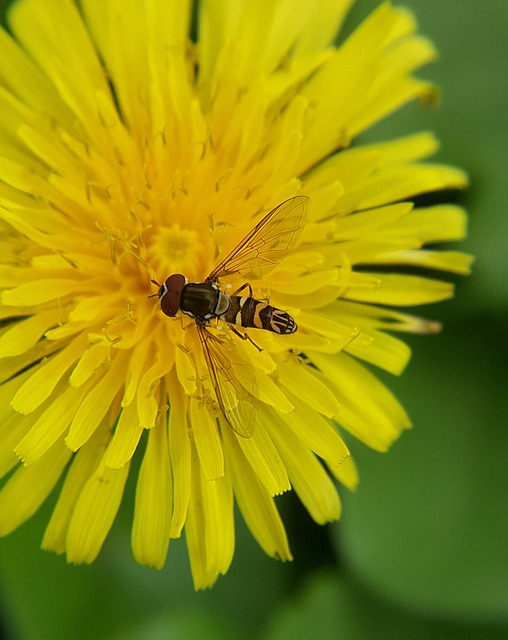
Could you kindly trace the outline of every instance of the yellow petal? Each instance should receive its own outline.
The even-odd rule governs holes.
[[[101,344],[90,345],[84,352],[70,376],[69,381],[72,386],[77,388],[85,382],[93,375],[97,372],[99,368],[110,354],[110,349],[106,346],[100,343]]]
[[[28,379],[19,389],[12,400],[11,404],[15,411],[24,414],[30,413],[40,405],[52,392],[69,367],[79,356],[83,348],[82,340],[79,336],[45,363],[38,367],[35,372]]]
[[[233,497],[230,474],[228,474],[215,481],[207,480],[202,473],[201,483],[202,507],[204,511],[204,518],[206,523],[205,536],[207,571],[211,573],[223,574],[227,572],[233,556],[235,539],[234,530],[233,505]]]
[[[213,481],[207,480],[203,473],[195,452],[193,453],[192,468],[191,494],[188,509],[186,528],[186,536],[195,588],[200,589],[211,586],[215,581],[219,573],[224,573],[229,566],[231,560],[234,541],[233,507],[230,480],[226,478]]]
[[[295,410],[285,416],[285,421],[298,438],[312,451],[330,464],[339,465],[343,463],[350,455],[349,450],[335,428],[331,421],[318,414],[314,413],[312,405],[302,402],[302,398],[292,396],[292,400],[295,405]]]
[[[355,490],[358,484],[359,478],[358,471],[354,460],[351,455],[340,464],[327,464],[328,468],[335,477],[346,487],[351,490]]]
[[[126,464],[133,456],[138,445],[144,429],[140,423],[136,405],[132,404],[127,407],[123,408],[117,423],[115,431],[106,451],[104,459],[106,466],[116,469],[120,468]]]
[[[65,552],[67,547],[67,534],[70,521],[79,497],[85,485],[98,466],[101,454],[105,447],[104,432],[97,431],[94,435],[79,451],[74,457],[67,473],[57,502],[43,537],[42,548],[56,552],[60,554]]]
[[[447,251],[431,251],[422,249],[418,251],[397,251],[384,256],[378,256],[375,261],[376,264],[401,265],[406,265],[428,269],[433,269],[445,271],[462,275],[468,275],[471,271],[471,267],[474,260],[473,256],[459,252]]]
[[[326,285],[332,285],[337,283],[339,279],[339,275],[338,270],[334,269],[318,271],[302,276],[298,279],[298,291],[299,295],[304,295],[310,293],[314,293]],[[281,272],[274,275],[270,280],[271,287],[279,293],[293,293],[295,290],[295,283],[294,279],[284,282]]]
[[[273,429],[271,434],[277,444],[278,448],[287,470],[294,489],[311,516],[315,521],[322,524],[339,518],[341,510],[339,497],[333,483],[321,464],[310,450],[306,448],[303,444],[288,428],[284,422],[280,420],[277,427]]]
[[[98,467],[85,484],[79,496],[70,520],[66,541],[67,557],[68,561],[76,564],[93,562],[99,553],[103,543],[111,527],[120,504],[129,470],[129,462],[122,469],[114,470],[107,467],[102,459]]]
[[[8,86],[15,95],[19,97],[23,104],[30,105],[35,112],[58,114],[61,119],[65,121],[68,116],[58,96],[50,82],[33,60],[2,28],[0,34],[0,48],[2,52],[0,59],[0,73],[6,86]],[[73,123],[69,119],[67,124]]]
[[[299,361],[292,360],[288,360],[279,364],[278,369],[280,376],[280,383],[289,391],[298,397],[306,404],[314,408],[314,410],[330,418],[336,415],[339,409],[339,405],[336,398],[327,386],[319,378],[319,374]]]
[[[344,297],[356,301],[400,306],[421,305],[444,300],[450,298],[453,294],[453,286],[449,283],[418,276],[387,274],[379,274],[378,277],[381,284],[378,288],[349,288]],[[370,273],[371,277],[376,277],[376,273]]]
[[[358,338],[351,341],[347,346],[345,350],[358,358],[375,365],[393,374],[398,375],[404,370],[411,356],[411,349],[405,342],[386,333],[373,330],[362,330]],[[431,323],[428,323],[430,329]]]
[[[30,317],[22,321],[18,321],[4,332],[0,338],[0,357],[9,357],[22,354],[33,346],[50,326],[54,325],[58,320],[58,313],[54,310],[49,310]]]
[[[235,496],[243,516],[250,530],[260,545],[268,555],[283,560],[288,560],[292,559],[284,526],[276,507],[273,499],[254,471],[250,463],[245,459],[239,446],[239,442],[231,432],[224,432],[228,468],[232,474]]]
[[[398,331],[420,333],[434,333],[438,331],[440,327],[439,323],[434,322],[421,318],[402,313],[385,307],[377,307],[373,305],[336,300],[330,307],[330,314],[336,317],[340,317],[344,322],[354,326],[362,326],[363,330],[370,336],[370,329],[380,329],[384,331]],[[353,341],[348,347],[353,350]]]
[[[171,354],[157,352],[153,364],[146,368],[145,372],[139,382],[137,393],[137,407],[141,425],[145,428],[150,428],[154,426],[159,410],[159,404],[158,393],[160,382],[173,366],[174,362]]]
[[[432,132],[424,131],[385,141],[367,145],[362,145],[359,149],[364,153],[374,152],[378,158],[378,162],[383,165],[399,165],[410,162],[414,162],[430,156],[437,152],[439,148],[439,143],[435,136]],[[410,203],[401,203],[393,206],[406,206]],[[352,154],[356,151],[352,149]]]
[[[256,378],[256,383],[257,387],[256,392],[262,401],[274,407],[279,413],[288,413],[294,409],[284,392],[276,382],[272,376],[263,375],[261,376],[257,375]]]
[[[58,88],[61,96],[80,118],[86,122],[88,116],[92,121],[97,117],[94,100],[96,91],[100,89],[107,92],[106,79],[88,34],[75,6],[67,0],[56,2],[52,1],[44,7],[33,0],[14,5],[9,13],[9,21],[13,30],[25,47],[39,63]],[[52,20],[53,11],[58,11],[59,21]],[[25,26],[27,22],[31,25],[28,38]]]
[[[28,307],[54,300],[77,291],[83,286],[76,280],[52,279],[46,279],[27,283],[3,292],[1,295],[2,304],[16,306],[26,306]]]
[[[16,391],[30,375],[31,371],[26,371],[14,377],[0,385],[0,441],[2,445],[0,448],[0,478],[4,477],[9,471],[19,463],[19,458],[14,452],[17,445],[31,428],[34,419],[34,415],[26,416],[21,416],[13,410],[9,403],[13,395]]]
[[[388,389],[371,373],[347,354],[343,353],[331,356],[315,352],[309,355],[311,360],[325,375],[335,387],[340,405],[340,410],[336,420],[341,425],[366,444],[376,450],[385,451],[395,439],[399,436],[401,431],[409,427],[410,423],[406,413]]]
[[[95,384],[85,396],[74,415],[66,441],[67,446],[74,451],[78,450],[90,437],[108,412],[123,382],[121,372],[125,366],[125,355],[119,352],[104,375]]]
[[[174,369],[167,377],[167,386],[169,390],[169,448],[174,487],[173,508],[171,527],[171,537],[176,538],[180,536],[185,522],[190,495],[191,461],[191,446],[189,437],[187,420],[188,404],[187,398],[181,393]]]
[[[386,333],[374,329],[375,324],[369,321],[369,316],[363,318],[361,314],[355,315],[346,315],[348,309],[347,302],[342,302],[312,313],[306,312],[301,315],[301,323],[318,332],[337,340],[338,345],[347,352],[396,374],[400,373],[407,364],[411,352],[406,343]],[[390,329],[395,327],[386,323],[385,328]],[[350,324],[349,328],[344,323],[349,320]],[[365,308],[358,305],[355,309]],[[370,311],[372,307],[368,306],[366,310]]]
[[[59,441],[41,458],[35,463],[29,466],[23,466],[17,469],[0,491],[0,535],[6,535],[18,527],[34,514],[41,504],[45,501],[59,479],[71,455],[70,451]]]
[[[216,421],[211,415],[204,401],[191,398],[189,405],[189,418],[199,459],[202,466],[205,477],[209,480],[216,480],[224,475],[224,460],[221,442],[219,435]]]
[[[361,241],[366,237],[379,234],[388,226],[390,231],[386,234],[388,239],[392,239],[394,233],[399,234],[401,229],[405,228],[408,214],[412,211],[413,207],[412,203],[397,203],[397,204],[374,208],[366,211],[361,211],[354,214],[336,219],[336,230],[333,236],[341,242],[348,240],[357,240]],[[418,237],[417,233],[412,235]]]
[[[136,347],[132,349],[128,363],[126,373],[125,391],[122,400],[122,406],[125,407],[129,406],[136,396],[138,389],[140,380],[145,371],[145,363],[148,359],[150,353],[154,347],[151,334],[149,338],[141,341]]]
[[[54,443],[63,435],[70,424],[86,389],[79,390],[68,388],[59,395],[33,424],[30,430],[16,447],[16,453],[26,465],[32,464],[45,454]]]
[[[410,232],[412,236],[421,238],[422,242],[429,243],[450,241],[463,239],[467,231],[467,217],[465,211],[460,207],[453,205],[434,205],[436,206],[415,209],[404,219],[404,225],[392,229],[392,233],[396,236]]]
[[[135,559],[139,563],[161,569],[165,562],[169,543],[172,507],[172,492],[171,471],[168,446],[167,424],[164,420],[158,425],[149,431],[148,443],[139,474],[136,496],[132,534],[132,546]]]
[[[301,26],[301,31],[296,46],[296,53],[318,52],[331,44],[340,28],[354,0],[327,0],[317,3],[313,0],[309,0],[300,4],[296,17],[294,10],[293,2],[285,2],[287,13],[284,17],[291,22],[296,18]],[[281,23],[285,26],[285,21]]]
[[[195,379],[196,381],[196,373],[194,363],[189,352],[185,347],[180,347],[177,343],[177,347],[175,350],[175,360],[176,370],[180,383],[185,391],[186,394],[190,396],[196,393],[197,389]]]
[[[32,425],[32,416],[21,416],[11,410],[10,416],[3,419],[0,430],[0,436],[2,444],[0,448],[0,478],[4,477],[9,471],[19,464],[20,458],[15,452],[16,447],[26,434]]]
[[[257,416],[257,420],[252,437],[248,438],[238,437],[238,443],[245,457],[251,465],[252,469],[271,495],[278,495],[290,489],[290,485],[286,470],[277,449],[268,435],[262,424],[262,418],[263,414]],[[221,433],[232,431],[227,426]]]
[[[447,166],[416,164],[384,169],[362,184],[358,183],[356,187],[348,190],[340,202],[341,211],[348,212],[353,208],[358,209],[367,209],[396,201],[413,197],[418,194],[447,189],[462,188],[467,184],[467,177],[464,172]]]

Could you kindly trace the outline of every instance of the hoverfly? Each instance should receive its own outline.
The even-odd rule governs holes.
[[[255,398],[246,381],[250,377],[237,374],[239,370],[246,371],[247,364],[241,360],[229,344],[209,331],[208,327],[213,320],[224,321],[233,332],[241,338],[249,340],[259,349],[246,333],[242,334],[236,327],[261,329],[284,335],[293,333],[298,329],[294,319],[286,312],[253,298],[250,281],[261,279],[277,266],[297,242],[307,221],[310,207],[310,199],[306,196],[296,196],[281,203],[267,214],[211,272],[204,282],[190,282],[181,274],[171,274],[162,285],[152,280],[159,288],[157,294],[163,314],[173,318],[180,312],[190,317],[195,321],[210,377],[221,413],[235,432],[244,437],[249,437],[255,418]],[[221,290],[222,280],[239,276],[244,280],[243,284],[230,294]],[[239,296],[246,289],[250,292],[248,296]]]

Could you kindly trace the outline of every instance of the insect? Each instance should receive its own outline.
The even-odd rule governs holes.
[[[190,282],[181,274],[171,274],[162,285],[152,280],[159,288],[155,296],[159,296],[161,311],[169,317],[176,317],[180,312],[194,319],[219,407],[225,419],[237,434],[246,437],[250,436],[255,419],[255,399],[248,382],[254,378],[246,374],[249,365],[242,360],[231,345],[210,331],[209,326],[213,320],[224,321],[236,335],[251,342],[259,349],[246,333],[241,333],[236,327],[260,329],[283,335],[291,334],[298,330],[294,320],[288,313],[252,297],[251,281],[261,279],[278,265],[297,242],[307,221],[310,207],[310,199],[306,196],[296,196],[281,203],[267,214],[211,272],[204,282]],[[243,284],[230,294],[221,290],[222,280],[239,276],[244,280]],[[239,296],[246,289],[250,292],[248,296]],[[230,283],[223,288],[232,288]]]

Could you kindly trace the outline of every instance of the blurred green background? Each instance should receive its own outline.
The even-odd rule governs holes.
[[[461,248],[478,256],[472,278],[458,280],[455,300],[418,311],[445,323],[439,336],[409,338],[415,355],[401,379],[385,378],[411,414],[415,426],[384,456],[350,442],[361,469],[361,485],[353,496],[342,490],[344,509],[342,521],[325,528],[313,524],[293,496],[280,500],[295,560],[285,565],[265,557],[238,518],[237,550],[232,568],[211,591],[193,593],[184,540],[172,542],[167,566],[160,573],[134,564],[129,541],[132,498],[128,496],[99,559],[90,567],[67,566],[63,558],[41,552],[38,547],[52,506],[46,507],[16,533],[0,541],[0,633],[9,640],[110,639],[154,639],[233,638],[281,640],[316,637],[350,639],[495,639],[508,638],[508,414],[505,394],[508,369],[508,209],[505,185],[508,181],[508,0],[409,0],[404,4],[414,10],[423,32],[437,44],[441,58],[419,74],[438,83],[442,90],[441,106],[431,110],[413,104],[369,133],[369,141],[424,129],[434,130],[443,144],[438,160],[465,168],[471,176],[471,187],[466,193],[446,195],[471,211],[470,236]],[[358,0],[346,26],[349,31],[379,2]]]

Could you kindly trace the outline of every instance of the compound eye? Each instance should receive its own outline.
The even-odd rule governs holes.
[[[167,278],[164,286],[165,290],[160,297],[160,303],[162,312],[170,317],[176,316],[180,307],[180,295],[182,290],[185,285],[186,281],[185,277],[181,274],[174,274]]]

